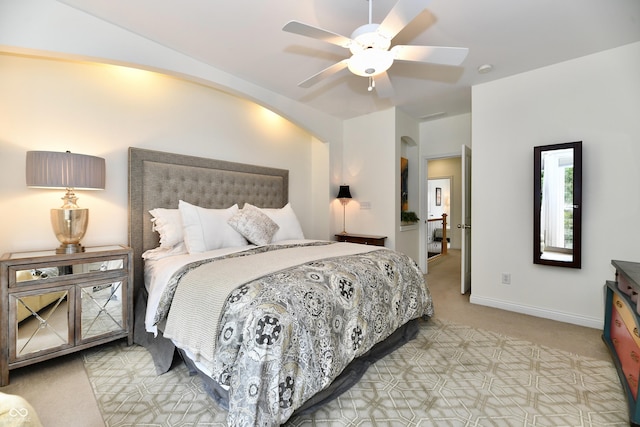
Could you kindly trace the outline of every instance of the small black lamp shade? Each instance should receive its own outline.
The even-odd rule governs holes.
[[[351,199],[352,197],[350,193],[349,186],[347,185],[341,185],[339,189],[339,192],[337,196],[338,199]]]

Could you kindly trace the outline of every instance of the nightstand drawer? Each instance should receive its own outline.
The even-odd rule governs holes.
[[[384,246],[385,242],[386,236],[363,235],[359,234],[336,234],[335,236],[337,241],[369,245]]]
[[[32,286],[46,286],[72,280],[93,280],[105,275],[109,276],[126,274],[127,254],[115,254],[111,257],[99,256],[90,256],[80,259],[66,255],[66,259],[62,260],[58,257],[44,257],[35,259],[29,257],[22,259],[16,259],[7,269],[8,288]]]

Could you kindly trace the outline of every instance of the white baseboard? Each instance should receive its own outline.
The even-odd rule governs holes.
[[[558,321],[597,329],[603,329],[604,325],[604,319],[581,316],[569,313],[555,311],[513,303],[506,301],[482,297],[476,297],[472,294],[470,298],[471,303],[505,310]]]

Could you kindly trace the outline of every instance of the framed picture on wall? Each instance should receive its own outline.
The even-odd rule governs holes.
[[[401,212],[408,211],[408,159],[401,156]]]
[[[436,187],[435,190],[435,205],[437,206],[441,206],[441,196],[442,190],[440,187]]]

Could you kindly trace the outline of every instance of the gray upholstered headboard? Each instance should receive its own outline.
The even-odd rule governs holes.
[[[152,229],[151,217],[148,211],[155,208],[178,208],[178,201],[183,200],[192,204],[207,208],[226,208],[236,203],[241,207],[247,202],[259,207],[272,208],[282,207],[288,203],[288,170],[278,169],[176,154],[129,147],[129,244],[134,250],[134,290],[136,295],[144,283],[143,262],[141,256],[144,251],[157,247],[159,243],[159,236]]]

